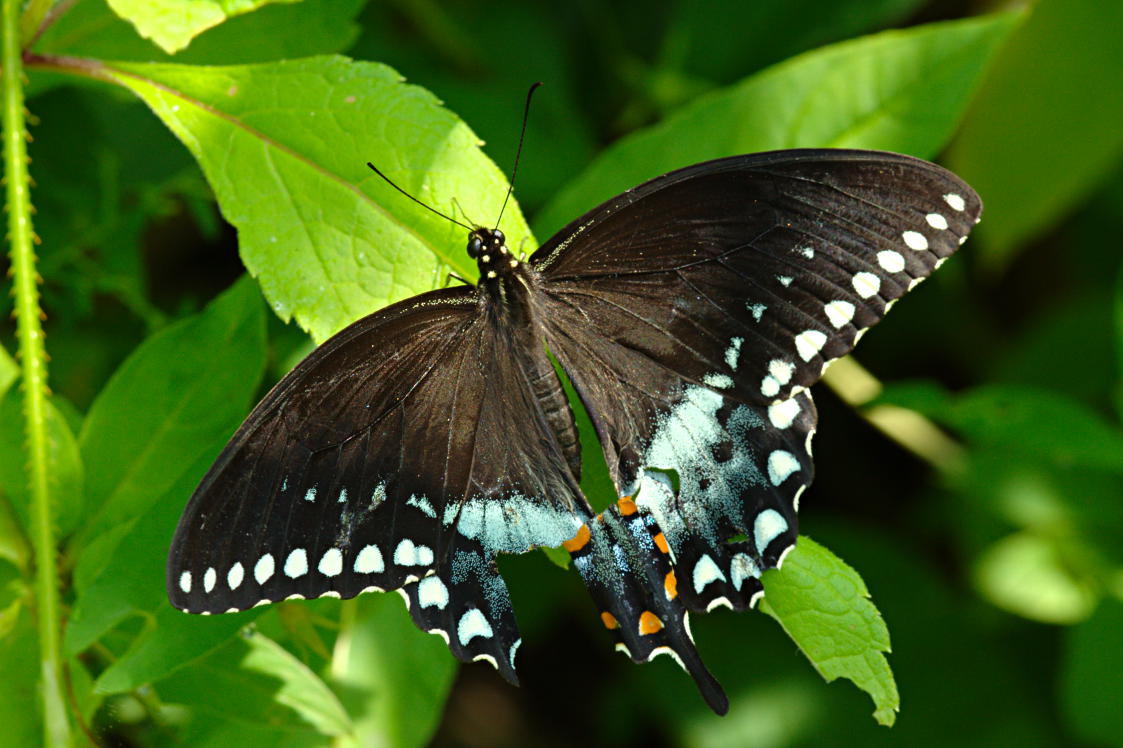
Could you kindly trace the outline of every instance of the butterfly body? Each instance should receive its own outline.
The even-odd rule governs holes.
[[[514,258],[498,229],[472,228],[467,249],[479,268],[478,285],[432,291],[381,310],[343,330],[298,365],[256,407],[197,489],[181,520],[168,559],[168,592],[174,605],[191,612],[221,613],[290,597],[351,596],[370,589],[402,591],[417,626],[443,636],[457,658],[489,660],[512,683],[519,632],[495,555],[564,544],[617,645],[638,662],[669,653],[691,674],[714,711],[724,712],[728,701],[694,649],[687,613],[751,607],[763,593],[760,574],[779,565],[796,540],[798,503],[812,476],[811,443],[817,415],[807,387],[901,296],[957,249],[982,210],[976,195],[955,176],[932,164],[889,153],[817,150],[753,154],[690,166],[624,192],[570,224],[524,262]],[[565,370],[597,432],[619,500],[597,515],[580,489],[580,450],[574,418],[551,357]]]

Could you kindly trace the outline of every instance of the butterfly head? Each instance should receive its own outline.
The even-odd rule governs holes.
[[[505,235],[498,229],[492,229],[481,227],[475,227],[470,233],[467,248],[468,255],[476,260],[478,266],[481,279],[494,279],[506,273],[511,269],[518,266],[519,262],[511,253],[506,244]]]

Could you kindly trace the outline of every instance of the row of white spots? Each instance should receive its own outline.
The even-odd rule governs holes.
[[[770,544],[789,529],[788,521],[777,511],[770,508],[762,511],[755,517],[753,529],[754,541],[758,554],[762,556]],[[700,595],[706,586],[715,581],[726,581],[725,574],[709,554],[703,556],[695,563],[692,573],[692,581],[695,593]],[[730,561],[731,584],[739,592],[745,580],[750,577],[758,578],[760,574],[759,565],[746,553],[738,553]],[[726,598],[717,598],[709,605],[708,610],[721,605],[732,606]]]
[[[428,546],[416,545],[406,538],[399,543],[394,555],[394,562],[402,566],[426,566],[433,562],[433,552]],[[360,550],[355,559],[353,568],[356,573],[365,574],[381,573],[386,569],[380,549],[371,543]],[[286,576],[295,580],[309,572],[307,550],[297,547],[288,554],[281,569]],[[342,550],[333,547],[324,552],[317,564],[317,571],[325,577],[335,577],[342,573],[344,559]],[[272,554],[267,553],[261,556],[254,565],[253,576],[258,585],[264,585],[276,573],[276,561]],[[245,578],[245,569],[241,562],[236,562],[229,569],[226,576],[227,586],[232,590],[239,589]],[[209,566],[204,573],[203,584],[204,591],[210,593],[217,583],[217,571]],[[179,577],[179,587],[185,594],[192,592],[192,573],[184,570]]]

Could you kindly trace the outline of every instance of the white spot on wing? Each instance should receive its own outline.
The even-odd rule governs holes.
[[[950,193],[943,196],[944,201],[953,209],[960,212],[965,210],[966,205],[963,197],[954,193]]]
[[[799,355],[804,361],[809,361],[820,352],[827,340],[827,336],[819,330],[806,330],[795,337],[796,348]]]
[[[379,548],[375,545],[371,544],[364,547],[356,557],[353,568],[356,573],[364,574],[379,573],[384,571],[384,562],[382,554]]]
[[[729,346],[726,350],[724,356],[724,360],[731,370],[736,371],[738,366],[741,347],[744,341],[742,337],[732,337]]]
[[[752,314],[756,322],[760,322],[763,314],[767,309],[767,305],[758,303],[759,304],[754,304],[748,305],[748,308]]]
[[[192,577],[190,571],[185,571],[181,573],[179,581],[179,587],[184,594],[190,593],[192,585]]]
[[[852,284],[857,294],[863,299],[867,299],[877,294],[880,290],[881,283],[879,278],[872,273],[863,271],[855,274],[852,280]]]
[[[256,563],[254,569],[254,577],[259,585],[265,584],[273,575],[275,571],[275,563],[272,554],[265,554]]]
[[[236,562],[229,570],[227,576],[227,581],[228,587],[232,590],[236,590],[241,584],[244,578],[244,568],[240,562]]]
[[[481,611],[477,608],[471,608],[460,618],[457,629],[457,636],[461,646],[466,646],[470,640],[478,636],[488,638],[493,637],[493,629]]]
[[[208,593],[212,591],[216,583],[217,577],[216,570],[212,567],[208,567],[204,575],[204,591]]]
[[[317,489],[315,485],[307,490],[303,500],[310,502],[314,502],[316,497]]]
[[[297,548],[290,552],[285,562],[283,569],[286,576],[294,579],[304,575],[308,572],[307,556],[306,551],[302,548]]]
[[[428,546],[422,545],[415,545],[410,539],[403,539],[399,544],[395,550],[393,559],[395,563],[401,566],[417,566],[428,565],[432,563],[434,558],[432,550]]]
[[[841,300],[837,300],[828,303],[824,306],[824,310],[830,323],[837,329],[842,327],[852,321],[855,310],[854,304]]]
[[[893,273],[901,272],[905,267],[905,262],[904,258],[899,252],[892,250],[886,250],[878,253],[877,258],[879,265],[888,272]]]
[[[768,411],[769,418],[774,427],[781,429],[785,429],[789,427],[800,412],[800,407],[798,402],[794,397],[787,400],[774,402],[769,406]]]
[[[728,389],[732,387],[734,383],[732,379],[728,376],[723,374],[711,374],[706,375],[703,380],[704,383],[709,386],[718,389]]]
[[[776,276],[776,279],[785,287],[790,287],[791,283],[793,282],[793,278],[788,276]]]
[[[423,513],[431,518],[436,519],[436,514],[432,505],[427,498],[423,496],[412,495],[407,499],[406,503],[417,508]]]
[[[754,521],[754,540],[758,553],[762,555],[769,544],[788,529],[788,522],[779,512],[773,509],[766,509],[758,513]]]
[[[694,589],[696,593],[700,594],[705,586],[716,580],[720,580],[724,581],[725,577],[721,570],[709,555],[703,555],[696,563],[693,570],[692,575]]]
[[[330,548],[324,553],[319,562],[317,568],[319,572],[325,576],[332,577],[339,575],[341,573],[343,565],[343,555],[339,548]]]
[[[449,597],[447,588],[441,579],[434,575],[422,579],[418,584],[418,597],[421,608],[434,607],[443,610],[448,603]]]
[[[761,393],[767,397],[773,397],[779,393],[782,386],[787,384],[790,380],[795,368],[794,364],[778,359],[772,359],[769,364],[769,374],[762,380],[761,389]]]
[[[902,238],[907,246],[911,249],[918,251],[927,250],[929,246],[926,237],[918,232],[909,230],[902,233]]]
[[[949,227],[946,218],[942,215],[938,213],[930,213],[926,215],[926,220],[930,226],[938,230],[945,230]]]
[[[743,553],[738,553],[731,560],[730,569],[732,586],[739,592],[745,580],[749,578],[759,578],[760,574],[759,568],[755,561],[747,554]]]
[[[793,473],[800,469],[800,465],[798,461],[791,453],[784,450],[775,450],[768,456],[767,468],[770,481],[774,486],[778,486],[782,483]]]

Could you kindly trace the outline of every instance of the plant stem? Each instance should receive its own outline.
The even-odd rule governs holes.
[[[866,406],[881,393],[882,385],[874,376],[851,357],[847,356],[835,361],[824,375],[822,381],[836,393],[844,402],[853,407],[860,416],[887,436],[923,460],[946,473],[955,474],[962,471],[966,458],[965,449],[926,417],[914,411],[888,404]]]
[[[3,0],[0,34],[2,41],[0,84],[3,90],[3,151],[9,231],[10,255],[13,278],[23,396],[23,408],[31,501],[32,537],[35,555],[37,616],[40,651],[40,694],[43,701],[44,744],[54,746],[71,745],[71,734],[62,687],[58,584],[47,469],[46,407],[47,373],[33,244],[36,239],[32,226],[24,97],[20,15],[22,0]]]

